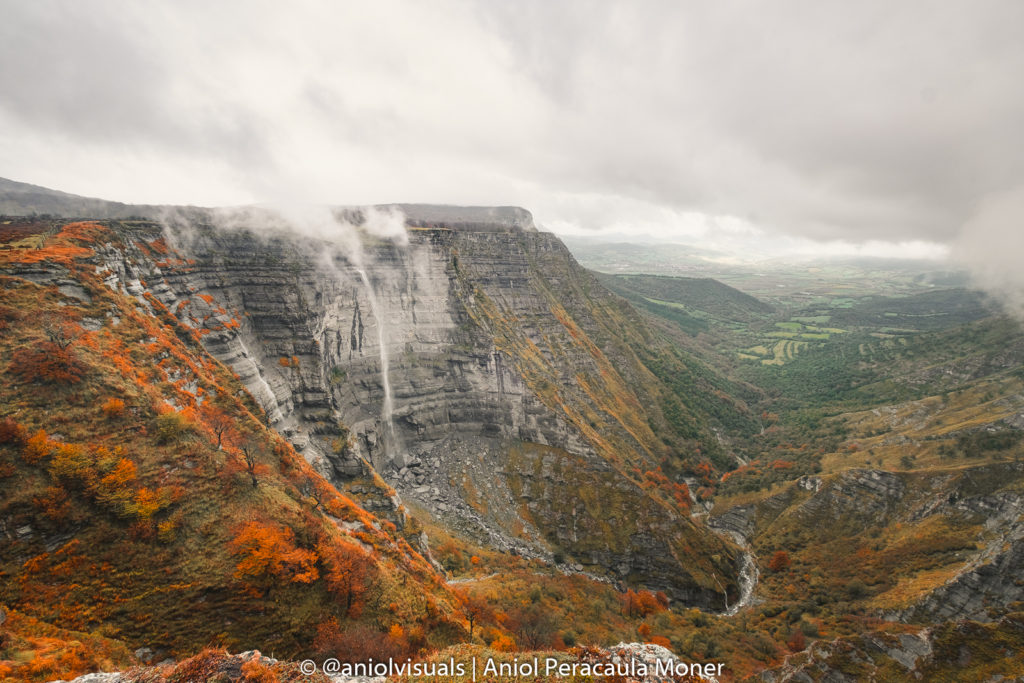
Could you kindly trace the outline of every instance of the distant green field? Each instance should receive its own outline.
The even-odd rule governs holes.
[[[661,300],[648,297],[642,297],[647,301],[653,304],[659,305],[687,312],[691,316],[698,319],[708,318],[708,314],[699,310],[693,310],[688,306],[681,303]]]
[[[794,359],[803,347],[807,346],[808,342],[785,339],[781,339],[770,346],[758,345],[744,349],[738,352],[738,357],[745,360],[759,361],[762,365],[781,365]]]
[[[686,310],[687,308],[684,304],[656,299],[648,297],[643,297],[646,301],[660,305],[666,306],[683,310]]]
[[[911,277],[882,278],[876,281],[852,280],[847,277],[852,271],[844,267],[828,267],[788,273],[774,272],[750,273],[739,279],[748,284],[756,284],[762,301],[712,279],[639,274],[597,274],[600,280],[639,308],[664,319],[691,336],[702,335],[702,343],[749,365],[786,366],[810,350],[831,348],[852,336],[871,335],[874,340],[891,339],[902,344],[899,338],[927,331],[946,329],[990,315],[979,294],[963,289],[942,289],[914,283]],[[777,308],[765,304],[765,300],[777,303]]]
[[[763,365],[779,366],[794,360],[801,351],[827,341],[835,335],[845,334],[847,330],[837,327],[822,327],[815,323],[828,323],[832,316],[822,314],[811,316],[795,316],[786,321],[775,321],[773,330],[762,332],[762,343],[737,349],[736,353],[741,360],[756,361]]]

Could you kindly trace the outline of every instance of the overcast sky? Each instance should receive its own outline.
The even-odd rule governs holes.
[[[543,227],[562,233],[597,232],[663,236],[715,244],[779,244],[794,249],[858,249],[873,253],[903,242],[903,252],[935,255],[970,238],[963,229],[1018,233],[1024,173],[1024,1],[800,1],[617,2],[538,0],[302,2],[0,0],[0,176],[81,194],[129,202],[218,205],[273,201],[355,204],[398,202],[523,205]]]

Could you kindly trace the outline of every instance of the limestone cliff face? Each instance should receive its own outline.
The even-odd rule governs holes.
[[[132,253],[109,252],[110,284],[141,296],[148,292],[186,325],[201,330],[207,350],[234,369],[280,431],[324,473],[363,496],[368,507],[402,525],[407,520],[397,495],[373,476],[378,472],[403,499],[414,501],[445,523],[496,547],[549,557],[559,550],[577,567],[661,590],[693,604],[717,608],[736,596],[737,550],[695,523],[666,496],[645,486],[640,475],[677,454],[669,443],[660,406],[665,390],[624,342],[623,327],[634,326],[632,334],[649,334],[631,310],[580,269],[560,242],[512,211],[513,222],[465,223],[453,230],[424,220],[407,228],[408,245],[362,236],[357,245],[281,232],[263,233],[193,226],[166,234],[167,253],[154,226],[131,229]]]

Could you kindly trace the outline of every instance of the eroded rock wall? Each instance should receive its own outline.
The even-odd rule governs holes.
[[[638,484],[629,470],[654,469],[667,448],[652,432],[644,410],[645,394],[633,388],[655,382],[614,333],[619,303],[577,265],[553,235],[515,228],[481,230],[434,227],[409,228],[407,245],[363,237],[356,249],[328,239],[193,226],[167,235],[168,249],[163,254],[154,235],[136,235],[134,253],[106,255],[114,283],[146,301],[149,294],[183,323],[198,330],[211,353],[234,369],[266,410],[269,420],[318,468],[342,486],[357,487],[368,507],[402,525],[407,518],[398,498],[413,501],[452,528],[496,547],[548,558],[560,550],[578,568],[666,591],[677,599],[716,609],[736,592],[737,551]],[[534,446],[560,463],[558,477],[536,475]],[[386,421],[382,344],[387,357],[394,437]]]

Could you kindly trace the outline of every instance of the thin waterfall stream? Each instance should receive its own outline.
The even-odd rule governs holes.
[[[386,334],[385,323],[376,294],[364,269],[355,268],[365,286],[371,311],[377,323],[377,333],[380,351],[381,378],[384,395],[381,417],[384,432],[383,437],[384,452],[386,456],[395,457],[398,453],[398,442],[393,420],[393,399],[389,375],[389,360],[386,343]]]

